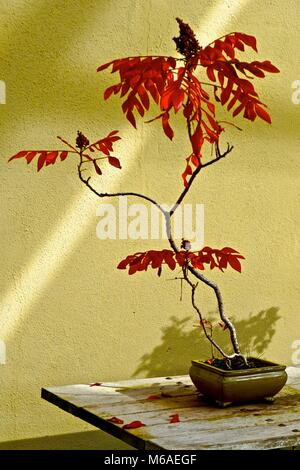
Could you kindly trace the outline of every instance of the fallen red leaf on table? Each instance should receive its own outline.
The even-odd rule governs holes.
[[[127,424],[122,427],[122,429],[134,429],[145,426],[145,424],[140,421],[134,421],[132,422]]]
[[[124,422],[123,420],[114,416],[106,420],[109,422],[116,424],[123,424]]]
[[[170,423],[176,423],[180,422],[179,414],[173,414],[169,416],[170,420]]]
[[[156,395],[151,395],[147,397],[147,400],[155,400],[160,399],[160,396]]]

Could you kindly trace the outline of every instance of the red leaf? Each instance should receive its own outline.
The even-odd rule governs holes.
[[[232,80],[228,79],[228,82],[226,87],[222,90],[220,100],[221,98],[221,104],[224,105],[228,100],[232,91],[233,87],[233,83],[234,83]]]
[[[138,270],[139,269],[139,265],[137,264],[131,264],[128,272],[129,275],[135,274]]]
[[[256,38],[254,36],[245,34],[246,33],[236,33],[236,36],[247,45],[249,46],[257,52],[256,42]]]
[[[233,115],[234,117],[240,113],[244,107],[245,106],[244,103],[242,103],[234,110]]]
[[[179,414],[173,414],[169,416],[170,421],[169,419],[169,421],[171,424],[180,422]]]
[[[38,157],[37,171],[39,172],[43,166],[46,160],[46,158],[47,152],[41,152],[39,159]]]
[[[243,79],[240,78],[238,81],[239,86],[245,93],[250,94],[254,96],[257,96],[257,93],[256,93],[254,88],[251,82],[247,80]]]
[[[218,79],[221,86],[222,88],[224,84],[224,76],[223,72],[218,72]],[[216,91],[216,88],[215,89]]]
[[[235,37],[236,35],[234,43],[236,48],[242,51],[246,50],[245,49],[243,44],[238,38],[236,34]]]
[[[121,169],[121,165],[119,159],[115,157],[111,156],[108,157],[108,162],[113,166],[117,168]]]
[[[133,257],[134,256],[130,255],[128,256],[127,257],[127,258],[123,260],[118,264],[117,269],[126,269],[128,265],[133,258]]]
[[[124,422],[123,420],[114,416],[106,420],[109,422],[116,424],[123,424]]]
[[[208,136],[208,138],[206,137],[207,140],[211,143],[217,142],[218,140],[218,133],[216,133],[209,128],[203,120],[202,119],[202,124]]]
[[[227,260],[231,267],[235,270],[239,272],[241,272],[241,264],[238,259],[234,256],[228,256]]]
[[[207,117],[207,119],[208,119],[211,126],[214,130],[215,132],[219,134],[221,132],[221,128],[220,127],[213,117],[210,114],[206,113],[205,113]]]
[[[163,252],[159,251],[155,251],[153,250],[148,252],[152,259],[152,262],[151,265],[153,269],[161,267],[164,257]]]
[[[145,81],[145,87],[150,93],[153,99],[156,103],[157,105],[159,102],[159,94],[156,87],[154,83],[151,79],[149,79]]]
[[[221,251],[220,249],[221,252],[226,253],[234,253],[238,254],[240,253],[236,250],[230,247],[224,247],[224,249],[223,247]]]
[[[132,101],[133,105],[135,106],[139,113],[143,118],[144,115],[144,109],[142,105],[138,99],[136,98],[135,97]]]
[[[204,140],[200,122],[199,122],[194,133],[191,137],[191,141],[193,150],[193,153],[197,156],[199,156],[201,151],[201,150]]]
[[[167,137],[171,140],[173,139],[174,133],[169,123],[169,113],[167,112],[165,113],[164,113],[162,117],[162,121],[163,129]]]
[[[170,109],[171,105],[171,100],[173,95],[175,91],[175,86],[176,85],[172,84],[167,88],[165,89],[161,97],[160,105],[161,109],[161,110],[166,111]]]
[[[262,119],[271,124],[271,118],[269,114],[263,108],[257,104],[255,106],[255,110],[258,116]]]
[[[32,152],[28,152],[28,153],[25,158],[26,158],[27,162],[27,164],[31,163],[31,162],[38,152],[34,151],[30,151]]]
[[[188,164],[190,163],[187,163],[185,171],[181,174],[184,184],[185,188],[186,187],[188,186],[187,177],[188,176],[193,174],[192,167]]]
[[[178,89],[173,93],[172,98],[171,100],[174,107],[175,114],[176,113],[177,113],[183,103],[185,95],[184,91],[182,89]]]
[[[222,270],[227,268],[228,258],[226,255],[221,256],[221,259],[219,259],[219,266],[218,266],[221,271],[222,271]]]
[[[213,365],[214,363],[214,359],[209,359],[204,362],[210,365]]]
[[[110,137],[114,136],[120,131],[116,130],[111,131],[108,135],[107,138]],[[119,136],[118,139],[121,139]]]
[[[245,68],[254,75],[260,78],[264,78],[265,76],[265,75],[256,65],[252,63],[253,64],[248,64]]]
[[[132,422],[127,424],[122,427],[122,429],[134,429],[139,428],[145,426],[145,424],[140,421],[134,421]]]
[[[200,164],[200,160],[199,156],[197,156],[194,154],[192,154],[191,157],[191,161],[196,168],[198,168]]]
[[[95,382],[97,383],[93,383],[88,386],[92,387],[96,386],[100,386],[103,384],[99,382]]]
[[[46,157],[46,166],[51,165],[49,164],[54,164],[58,156],[59,151],[54,151],[52,152],[47,152]]]
[[[119,131],[115,130],[109,133],[106,137],[97,141],[90,145],[89,144],[88,150],[94,153],[95,149],[100,151],[106,155],[109,156],[111,151],[113,150],[113,143],[121,139],[120,137],[116,135]],[[91,160],[93,159],[86,154],[83,156],[90,159]]]
[[[63,161],[67,158],[68,154],[68,151],[63,151],[62,153],[61,151],[60,157],[61,161]]]
[[[136,128],[136,121],[134,116],[132,112],[133,111],[127,111],[126,117],[128,120],[133,126],[134,127]]]
[[[212,81],[215,82],[216,80],[214,73],[214,67],[210,66],[208,66],[206,71],[207,73],[208,78]]]
[[[107,100],[112,94],[116,89],[116,85],[114,85],[109,87],[105,90],[104,95],[104,99]]]
[[[258,64],[259,68],[268,72],[273,73],[278,73],[281,71],[276,67],[268,60],[265,61],[261,62],[253,62],[253,64]]]
[[[9,158],[8,162],[9,161],[10,162],[12,160],[25,157],[27,155],[28,151],[21,151],[19,152],[13,156]]]
[[[165,262],[171,270],[174,270],[176,267],[176,262],[173,257],[174,253],[169,250],[163,250],[164,258]]]
[[[254,106],[254,102],[250,100],[250,101],[247,102],[244,113],[244,117],[249,120],[254,121],[256,117],[255,107]]]
[[[150,105],[150,103],[148,95],[143,86],[139,86],[138,89],[138,93],[142,103],[146,110],[148,110]]]
[[[99,150],[103,153],[108,156],[110,153],[110,151],[106,142],[104,141],[99,141],[99,143],[95,145],[95,148]]]
[[[176,253],[175,257],[178,264],[178,265],[182,267],[186,262],[187,258],[187,254],[186,251],[181,251],[177,253]]]
[[[109,67],[114,61],[113,61],[106,63],[102,65],[97,68],[97,72],[99,72]]]
[[[242,91],[240,87],[235,91],[233,91],[234,95],[233,97],[228,104],[227,108],[228,112],[235,104],[241,95],[242,93]]]
[[[102,175],[102,172],[100,168],[96,162],[97,161],[93,160],[93,163],[95,170],[98,175]]]
[[[228,56],[229,57],[234,60],[235,54],[234,50],[230,43],[226,42],[223,43],[223,48],[225,52]]]
[[[153,401],[154,400],[160,399],[161,397],[157,395],[151,395],[147,397],[147,400]]]

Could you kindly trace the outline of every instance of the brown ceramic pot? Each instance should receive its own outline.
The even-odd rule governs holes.
[[[219,406],[225,406],[237,402],[243,402],[256,401],[264,399],[270,399],[279,392],[285,384],[287,379],[286,366],[277,364],[264,360],[253,358],[247,358],[254,361],[258,366],[254,368],[238,370],[223,370],[198,360],[193,360],[189,373],[192,381],[201,394],[202,394]]]

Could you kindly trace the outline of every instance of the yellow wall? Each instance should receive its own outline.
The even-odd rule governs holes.
[[[282,72],[257,82],[258,89],[270,108],[273,124],[242,122],[243,132],[228,129],[225,137],[236,147],[228,159],[204,171],[187,202],[205,203],[205,242],[214,247],[229,245],[239,249],[247,257],[243,273],[212,274],[220,282],[229,316],[236,318],[243,345],[246,350],[286,364],[292,364],[293,342],[300,338],[299,238],[299,106],[291,102],[292,83],[300,77],[299,50],[299,23],[300,5],[298,0],[181,0],[0,0],[0,79],[6,81],[7,101],[1,108],[1,261],[0,270],[1,292],[0,337],[7,345],[7,363],[0,366],[0,442],[70,434],[75,434],[65,445],[76,448],[89,446],[79,433],[93,429],[40,399],[40,388],[44,386],[129,378],[137,372],[139,376],[187,373],[190,358],[207,354],[209,350],[193,326],[196,319],[191,309],[187,290],[179,303],[179,284],[165,281],[171,276],[164,273],[160,280],[154,272],[130,277],[114,267],[127,253],[166,246],[162,242],[140,241],[101,241],[96,236],[98,200],[81,185],[76,175],[76,167],[70,160],[36,174],[34,166],[26,167],[25,162],[7,163],[7,158],[22,148],[57,147],[56,134],[72,140],[79,128],[92,139],[103,136],[112,129],[119,129],[124,138],[116,154],[122,156],[123,173],[113,169],[103,182],[106,189],[126,188],[144,192],[164,202],[172,202],[181,188],[180,176],[188,148],[183,127],[178,126],[173,144],[162,136],[159,124],[141,125],[136,133],[124,119],[117,99],[104,103],[99,99],[110,80],[109,73],[95,74],[96,66],[113,58],[147,53],[174,54],[172,38],[178,31],[174,18],[178,16],[190,23],[203,45],[231,30],[257,35],[260,59],[270,59]],[[207,313],[216,310],[213,295],[204,288],[202,292],[202,305]],[[98,448],[120,448],[121,444],[99,433]],[[54,448],[50,438],[43,446]]]

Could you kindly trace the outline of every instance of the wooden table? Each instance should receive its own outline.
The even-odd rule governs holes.
[[[300,446],[300,368],[290,367],[287,370],[289,377],[288,383],[277,396],[273,404],[259,403],[234,405],[227,408],[216,408],[207,404],[192,385],[189,376],[180,376],[132,380],[110,383],[69,385],[42,389],[42,398],[89,423],[128,443],[138,449],[148,450],[161,449],[175,450],[226,449],[238,450],[243,449],[260,449],[293,448]],[[123,429],[124,424],[139,421],[145,425],[135,429]],[[179,415],[180,422],[171,423],[171,415]],[[117,425],[112,418],[117,418],[123,422]]]

